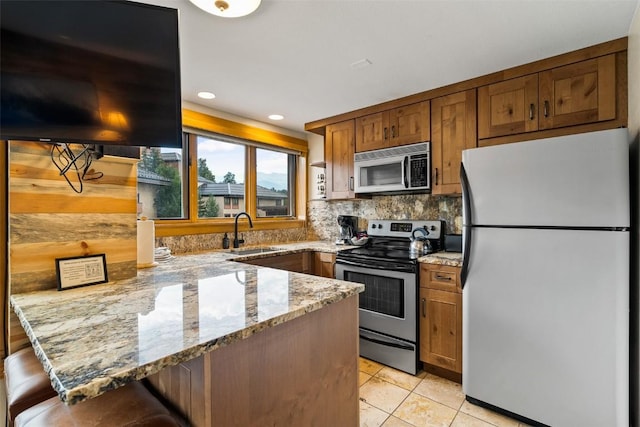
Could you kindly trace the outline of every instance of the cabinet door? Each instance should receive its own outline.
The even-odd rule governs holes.
[[[605,56],[545,71],[540,73],[540,87],[539,100],[540,110],[539,125],[540,129],[548,129],[616,119],[615,54]]]
[[[428,100],[424,102],[418,103],[394,109],[389,112],[390,138],[389,146],[396,146],[428,141],[430,140],[430,104]]]
[[[464,149],[476,147],[476,90],[473,89],[434,99],[431,103],[432,130],[432,194],[461,194],[460,177],[461,154]]]
[[[349,120],[328,126],[327,125],[325,135],[325,150],[326,172],[327,184],[326,182],[327,199],[339,199],[352,198],[355,196],[354,189],[354,181],[353,170],[355,146],[354,139],[354,120]]]
[[[462,294],[425,288],[420,288],[420,360],[424,362],[450,370],[458,373],[462,373]]]
[[[356,119],[356,142],[355,151],[358,152],[373,150],[387,147],[389,142],[389,112],[381,112],[365,116]]]
[[[478,135],[479,139],[501,136],[534,131],[538,130],[538,73],[478,88]]]
[[[335,278],[334,274],[335,254],[322,252],[315,252],[314,261],[314,274],[317,276],[329,278]]]

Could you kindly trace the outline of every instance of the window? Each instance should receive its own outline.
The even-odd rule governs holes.
[[[163,148],[150,148],[142,151],[141,160],[138,166],[138,215],[156,219],[182,219],[187,217],[186,191],[184,187],[185,165],[184,158],[186,157],[181,149]]]
[[[290,197],[295,168],[295,157],[291,154],[260,148],[256,149],[256,166],[257,188],[256,199],[257,213],[257,217],[269,217],[288,216],[292,215],[293,210]]]
[[[214,137],[195,135],[197,156],[198,194],[198,218],[232,217],[245,209],[245,204],[239,202],[245,198],[245,168],[246,146],[236,143],[227,142]]]
[[[295,194],[300,188],[295,181],[304,175],[299,174],[300,160],[306,153],[306,141],[196,113],[183,110],[183,125],[190,126],[190,131],[184,133],[183,149],[152,148],[144,150],[138,168],[138,188],[139,214],[156,220],[156,235],[192,234],[227,231],[237,213],[246,211],[257,221],[269,221],[267,228],[277,228],[299,226],[292,222],[288,225],[280,221],[296,219],[296,199],[305,195]],[[234,135],[225,135],[213,132],[219,128]]]

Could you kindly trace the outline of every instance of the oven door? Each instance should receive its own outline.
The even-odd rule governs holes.
[[[415,343],[417,342],[417,276],[414,266],[390,265],[386,266],[376,262],[375,266],[365,266],[357,262],[351,263],[338,259],[335,266],[336,278],[365,284],[365,291],[359,294],[359,313],[360,327],[366,329]]]

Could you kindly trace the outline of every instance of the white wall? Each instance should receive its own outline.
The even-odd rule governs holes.
[[[309,133],[307,137],[309,153],[308,154],[308,161],[309,165],[315,162],[319,162],[325,160],[324,155],[324,137],[321,135]],[[320,168],[310,166],[309,168],[308,191],[307,189],[308,199],[315,199],[321,196],[319,193],[317,186],[318,186],[317,175],[319,173],[326,173],[326,171]]]
[[[223,119],[232,121],[246,125],[268,130],[300,139],[307,140],[308,133],[302,132],[298,132],[283,128],[267,123],[256,121],[250,119],[207,107],[187,101],[182,101],[182,108],[183,108],[214,116]]]
[[[628,118],[629,130],[632,141],[632,190],[634,206],[632,211],[634,215],[632,222],[632,231],[633,235],[632,244],[632,302],[631,329],[632,333],[631,346],[631,354],[632,358],[630,367],[632,416],[631,421],[632,425],[640,427],[640,404],[639,367],[638,356],[640,352],[640,320],[638,314],[638,308],[640,304],[639,288],[640,268],[639,252],[640,240],[640,211],[639,204],[640,174],[638,166],[640,162],[640,39],[640,1],[639,3],[630,28],[628,50],[629,117]]]

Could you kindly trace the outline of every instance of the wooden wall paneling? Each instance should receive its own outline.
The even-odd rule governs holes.
[[[69,257],[105,253],[106,257],[108,278],[112,281],[136,276],[137,241],[136,222],[137,178],[136,161],[107,156],[92,162],[92,168],[104,175],[98,180],[84,181],[82,193],[75,193],[52,163],[49,144],[11,141],[9,147],[9,170],[8,187],[10,232],[8,236],[10,265],[9,272],[11,293],[17,293],[56,288],[55,258]],[[9,331],[11,352],[29,344],[13,313],[9,321]]]

